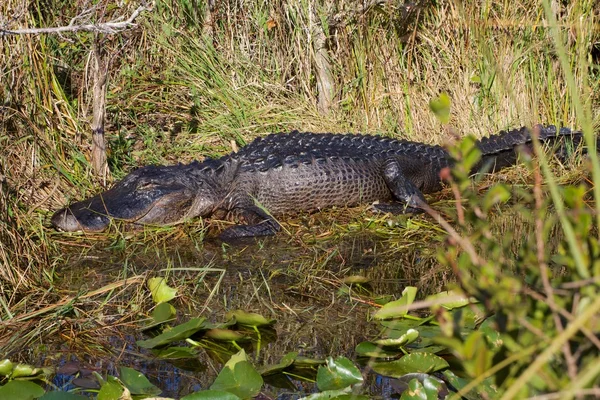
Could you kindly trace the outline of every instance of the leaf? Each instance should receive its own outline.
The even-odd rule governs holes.
[[[212,390],[206,390],[204,391],[200,391],[186,395],[179,400],[240,400],[240,397],[226,391]]]
[[[407,307],[413,303],[416,296],[417,288],[408,286],[404,289],[402,293],[402,297],[398,300],[390,302],[385,305],[373,315],[375,319],[386,319],[406,316],[408,312]]]
[[[10,374],[12,372],[13,368],[13,364],[9,359],[5,359],[0,361],[0,375],[2,376],[6,376]]]
[[[152,313],[153,318],[155,323],[158,324],[166,322],[173,319],[176,314],[176,310],[170,303],[164,302],[157,305],[154,309]]]
[[[166,284],[165,278],[161,277],[149,278],[147,285],[152,294],[153,302],[158,303],[167,302],[173,299],[176,295],[177,290],[170,287]]]
[[[281,372],[292,365],[298,355],[298,352],[291,352],[282,357],[279,363],[273,365],[269,365],[261,367],[259,371],[263,377],[266,376],[275,374]]]
[[[380,346],[372,342],[365,341],[358,344],[355,349],[357,355],[361,357],[380,358],[384,359],[395,358],[403,354],[400,350],[392,351],[388,349],[384,349]]]
[[[125,367],[120,367],[120,379],[130,392],[134,395],[157,395],[163,391],[157,387],[150,382],[143,374],[131,368]]]
[[[419,336],[419,332],[414,329],[408,329],[405,333],[400,336],[396,338],[392,338],[382,339],[375,341],[375,343],[381,346],[396,347],[401,347],[407,344],[414,342]]]
[[[427,300],[435,300],[435,302],[448,310],[459,308],[471,303],[468,297],[455,292],[451,290],[445,291],[427,297]]]
[[[259,393],[263,383],[262,377],[247,360],[245,351],[242,350],[231,357],[225,365],[209,389],[214,390],[218,390],[230,392],[241,398],[250,398],[255,396]]]
[[[45,392],[43,388],[33,382],[27,381],[13,380],[0,387],[0,399],[5,400],[32,400],[36,398],[41,397]]]
[[[77,394],[61,391],[55,391],[51,392],[48,392],[38,399],[41,400],[88,400],[89,398],[88,397]]]
[[[138,346],[145,348],[154,348],[165,345],[169,343],[181,340],[186,339],[198,331],[204,328],[205,317],[201,317],[199,318],[194,318],[184,323],[174,327],[153,338],[136,342]]]
[[[353,276],[348,276],[343,279],[343,283],[348,284],[363,284],[367,283],[371,281],[371,279],[363,276],[357,275],[351,275]]]
[[[389,362],[376,362],[372,364],[373,370],[381,375],[398,378],[409,373],[430,373],[441,370],[448,367],[449,365],[444,359],[431,353],[418,352],[409,354],[397,360]]]
[[[175,346],[171,346],[163,349],[151,349],[152,352],[157,358],[173,360],[178,359],[183,359],[195,357],[197,356],[198,352],[195,348]]]
[[[97,400],[120,400],[122,393],[123,395],[124,389],[115,377],[108,376],[107,381],[103,383],[98,394]]]
[[[225,342],[237,341],[249,338],[243,334],[239,332],[227,329],[223,329],[215,328],[216,329],[211,329],[205,332],[205,337],[218,341],[227,341]]]
[[[317,373],[317,385],[320,390],[338,390],[363,381],[362,375],[359,369],[348,359],[344,357],[338,357],[335,361],[332,357],[328,357],[325,366],[320,366]]]
[[[267,319],[261,315],[256,313],[248,313],[242,310],[237,310],[231,311],[226,314],[226,317],[228,320],[235,319],[236,322],[241,325],[254,327],[265,326],[273,325],[276,321],[273,319]]]
[[[350,393],[351,389],[349,388],[345,388],[338,390],[329,390],[318,393],[313,394],[299,399],[300,400],[327,400],[352,398],[363,398],[362,396],[350,397],[345,397],[349,395],[354,396]]]
[[[448,94],[443,92],[436,98],[431,100],[429,103],[430,110],[434,113],[438,120],[444,124],[448,124],[450,117],[451,100]]]
[[[408,389],[403,392],[400,398],[401,400],[410,399],[428,400],[427,392],[421,383],[418,379],[413,379],[409,382]]]

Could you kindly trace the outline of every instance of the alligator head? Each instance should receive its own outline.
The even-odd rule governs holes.
[[[150,166],[141,168],[131,173],[108,190],[86,200],[80,201],[58,211],[51,218],[52,226],[63,231],[76,231],[97,232],[106,229],[113,219],[135,224],[164,225],[176,224],[192,217],[209,215],[222,198],[210,174],[206,174],[199,171],[197,162],[189,165],[161,166]]]

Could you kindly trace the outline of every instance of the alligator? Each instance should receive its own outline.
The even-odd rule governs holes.
[[[428,206],[423,195],[441,190],[444,184],[440,176],[442,170],[453,165],[453,159],[443,147],[379,136],[353,134],[305,133],[295,132],[272,134],[255,140],[238,151],[216,159],[209,158],[201,162],[168,166],[145,166],[132,172],[108,190],[86,200],[74,203],[56,212],[50,221],[58,230],[97,232],[106,229],[114,219],[137,225],[171,225],[197,217],[207,217],[231,212],[246,221],[247,225],[235,225],[224,230],[220,236],[226,240],[244,237],[274,235],[281,227],[274,217],[299,211],[314,211],[334,206],[351,206],[372,203],[377,210],[397,214],[419,212]],[[484,167],[490,173],[517,163],[519,147],[533,148],[532,130],[522,127],[475,141],[483,157],[471,172],[477,173]],[[582,140],[581,132],[550,126],[536,125],[533,130],[541,142],[556,146],[558,152],[565,152],[567,139],[577,148]]]

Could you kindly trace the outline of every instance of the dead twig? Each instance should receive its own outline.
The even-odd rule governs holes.
[[[135,19],[144,11],[151,11],[153,7],[153,2],[146,4],[144,1],[131,15],[128,19],[124,20],[122,16],[114,20],[104,23],[75,25],[75,22],[82,19],[87,19],[93,10],[89,9],[84,11],[77,16],[71,19],[69,25],[58,27],[36,28],[28,28],[12,30],[4,29],[0,29],[0,38],[4,36],[13,35],[40,34],[57,34],[67,32],[76,32],[83,31],[110,34],[114,34],[130,28],[136,27]]]

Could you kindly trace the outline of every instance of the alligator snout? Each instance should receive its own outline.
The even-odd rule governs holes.
[[[51,219],[51,224],[58,230],[69,232],[83,231],[92,232],[99,232],[105,230],[108,226],[110,222],[109,218],[105,215],[95,212],[90,212],[90,210],[86,213],[79,212],[80,215],[84,217],[85,221],[77,218],[71,207],[67,207],[55,212]]]

